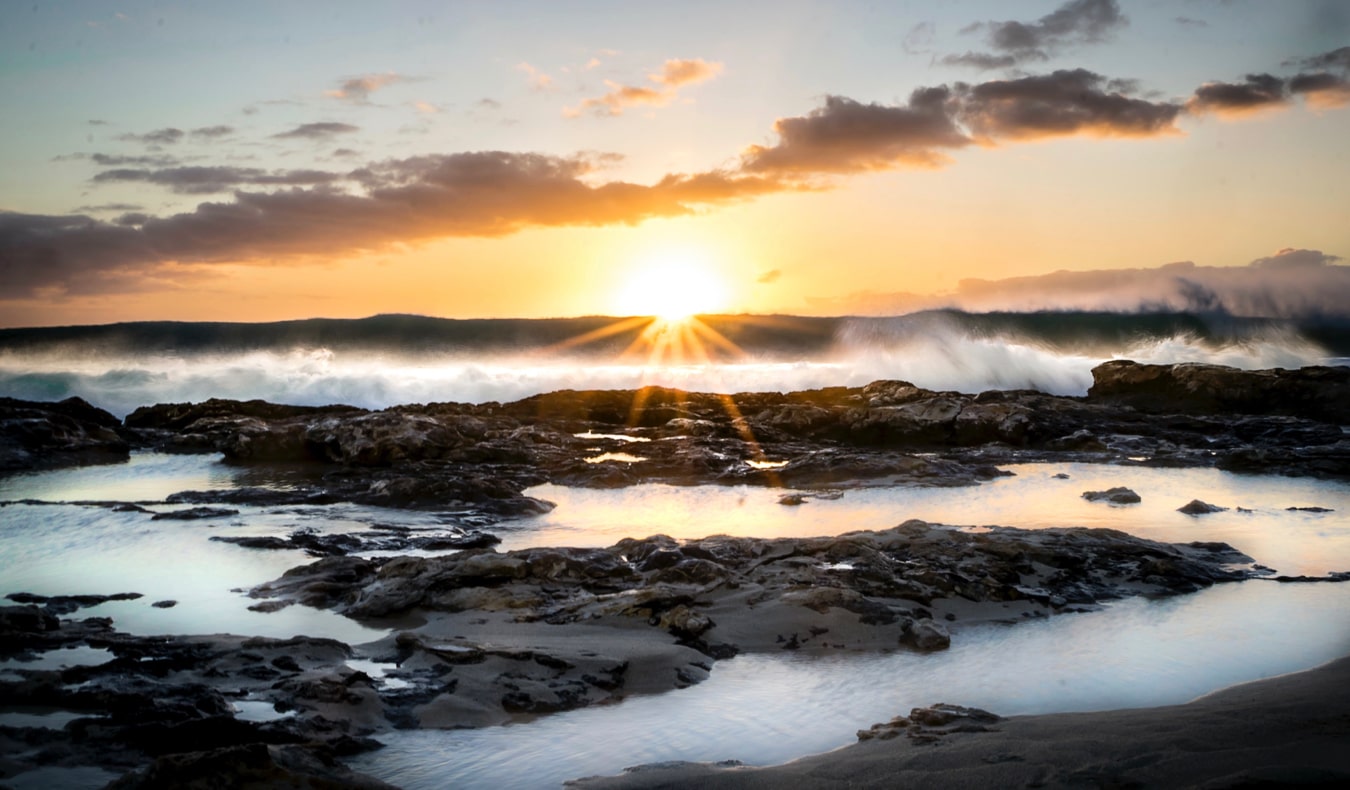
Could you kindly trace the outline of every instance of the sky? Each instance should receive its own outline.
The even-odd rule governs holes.
[[[924,2],[239,2],[26,0],[0,3],[0,326],[41,326],[143,320],[259,321],[404,313],[451,317],[534,317],[691,311],[814,314],[886,314],[946,305],[977,309],[1214,307],[1257,315],[1350,307],[1350,4],[1339,0],[1092,0]]]

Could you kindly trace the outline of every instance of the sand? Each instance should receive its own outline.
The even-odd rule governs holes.
[[[1234,788],[1299,786],[1350,786],[1350,660],[1350,655],[1312,670],[1230,687],[1179,706],[1011,717],[987,725],[989,731],[948,733],[924,744],[903,733],[889,740],[870,739],[835,751],[776,766],[759,768],[680,763],[641,767],[616,777],[587,778],[569,785],[586,788],[957,788],[1050,787],[1118,788],[1141,787]]]

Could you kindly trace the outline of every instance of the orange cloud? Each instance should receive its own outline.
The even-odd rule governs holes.
[[[161,218],[136,213],[107,223],[84,216],[44,216],[0,211],[0,299],[56,293],[92,293],[135,289],[170,264],[269,261],[297,256],[340,256],[452,236],[498,237],[532,227],[595,226],[638,223],[649,218],[687,215],[704,206],[745,199],[784,188],[766,177],[713,171],[691,175],[668,175],[652,186],[616,181],[593,186],[582,179],[596,167],[594,159],[486,151],[388,160],[344,174],[343,180],[364,190],[347,192],[330,185],[269,192],[236,192],[231,202],[203,202],[194,211]],[[244,173],[247,178],[299,179],[301,175]]]
[[[605,85],[610,90],[601,96],[586,99],[576,106],[563,109],[565,117],[578,117],[588,111],[602,117],[622,115],[625,108],[644,105],[651,106],[665,106],[675,99],[681,87],[706,81],[716,76],[724,66],[719,62],[710,62],[700,59],[670,59],[665,62],[660,73],[649,74],[648,78],[656,87],[626,85],[606,80]]]
[[[692,84],[705,81],[714,77],[722,71],[724,65],[719,62],[710,62],[700,59],[671,59],[666,61],[660,73],[648,75],[651,81],[674,88],[688,84]]]

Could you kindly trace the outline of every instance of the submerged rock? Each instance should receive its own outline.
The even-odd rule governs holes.
[[[1197,499],[1193,499],[1188,503],[1178,508],[1178,512],[1194,516],[1226,511],[1228,508],[1207,503]]]
[[[1083,492],[1082,498],[1092,502],[1103,501],[1114,504],[1132,504],[1142,502],[1141,497],[1134,491],[1126,487],[1115,487],[1102,491],[1091,491]]]

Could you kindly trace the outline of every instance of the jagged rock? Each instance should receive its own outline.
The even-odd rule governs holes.
[[[130,444],[118,431],[120,424],[116,417],[75,396],[58,402],[39,402],[0,397],[0,471],[47,468],[84,464],[121,462],[129,458]]]
[[[1196,363],[1149,365],[1126,360],[1113,360],[1098,366],[1092,372],[1094,382],[1088,394],[1090,400],[1125,404],[1141,410],[1157,413],[1229,413],[1286,415],[1310,418],[1338,424],[1350,424],[1350,367],[1307,367],[1295,370],[1281,369],[1246,371],[1224,366]]]

